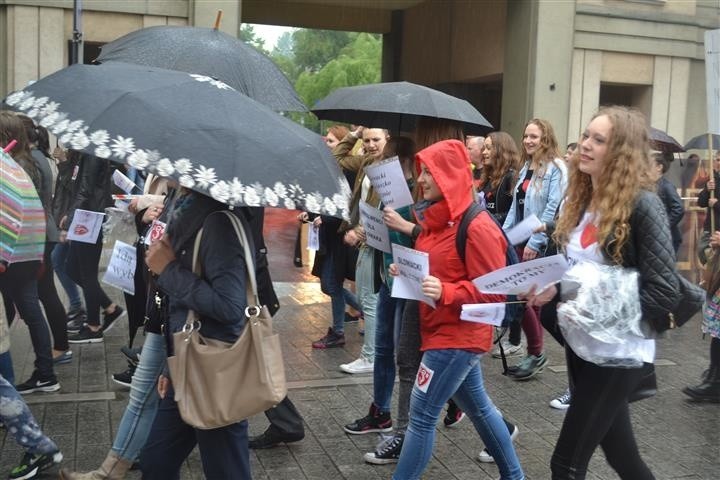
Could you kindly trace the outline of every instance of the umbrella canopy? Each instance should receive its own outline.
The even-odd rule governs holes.
[[[271,59],[242,41],[216,29],[184,26],[153,26],[132,32],[103,46],[97,62],[117,61],[205,75],[219,80],[276,111],[308,111],[286,77]]]
[[[654,149],[664,153],[671,153],[684,152],[685,150],[682,145],[664,131],[651,127],[650,130],[650,139],[651,147]]]
[[[706,150],[709,148],[708,141],[708,134],[702,134],[693,138],[685,144],[684,148],[687,150]],[[713,149],[720,150],[720,135],[712,134]]]
[[[7,153],[0,151],[0,261],[8,264],[20,262],[42,260],[45,246],[45,233],[46,226],[44,209],[30,177]]]
[[[341,88],[336,90],[325,98],[317,102],[312,111],[318,118],[356,124],[374,128],[385,128],[394,132],[406,132],[413,131],[418,117],[425,117],[452,120],[462,123],[467,133],[476,134],[485,134],[494,128],[469,102],[427,87],[407,82],[390,82]]]
[[[59,137],[61,143],[71,148],[177,180],[180,184],[230,205],[265,206],[299,209],[339,217],[347,217],[350,188],[337,163],[320,136],[270,110],[223,83],[209,77],[136,65],[109,62],[101,65],[72,65],[6,97],[5,103],[15,110],[21,111]]]

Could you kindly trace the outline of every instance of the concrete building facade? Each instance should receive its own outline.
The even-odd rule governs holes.
[[[518,138],[525,122],[532,117],[548,118],[554,125],[560,142],[574,141],[598,105],[610,103],[630,104],[645,112],[653,126],[666,131],[681,141],[706,131],[703,33],[720,27],[720,0],[99,0],[84,0],[82,26],[88,55],[101,45],[131,31],[153,25],[185,25],[212,26],[218,9],[224,10],[222,30],[236,36],[241,22],[371,32],[384,34],[383,80],[405,80],[432,86],[470,100],[497,126]],[[0,0],[0,94],[4,95],[67,65],[73,25],[73,0]]]

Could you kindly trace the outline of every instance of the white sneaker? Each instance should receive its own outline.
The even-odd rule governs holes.
[[[478,460],[483,463],[494,463],[494,459],[487,449],[488,448],[484,448],[478,455]],[[514,424],[514,429],[510,436],[512,443],[516,439],[519,433],[519,428]]]
[[[494,346],[491,352],[492,357],[497,358],[501,358],[500,347],[501,343],[506,357],[516,356],[524,354],[524,350],[522,344],[516,345],[511,344],[507,338],[503,338],[499,343]]]
[[[341,364],[339,368],[344,372],[351,374],[372,373],[374,368],[374,363],[362,356],[354,361],[347,364]]]
[[[556,398],[555,398],[549,402],[550,407],[561,410],[565,410],[569,408],[571,400],[571,394],[568,388],[563,394]]]

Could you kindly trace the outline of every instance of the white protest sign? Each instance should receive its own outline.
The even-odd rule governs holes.
[[[167,224],[157,220],[153,220],[150,228],[144,239],[144,244],[150,246],[153,242],[161,240],[164,234]]]
[[[707,106],[708,132],[720,135],[720,29],[706,31],[704,35],[705,51],[706,87]],[[720,148],[720,146],[714,146],[715,149]]]
[[[460,319],[466,321],[481,323],[497,326],[501,326],[505,316],[505,303],[483,303],[481,304],[464,304],[462,307]]]
[[[309,250],[313,250],[318,251],[320,248],[320,242],[319,233],[320,227],[315,225],[311,223],[308,227],[308,231],[307,248]]]
[[[427,253],[416,250],[396,244],[392,244],[393,262],[398,268],[399,276],[394,276],[391,297],[419,300],[424,302],[435,308],[435,302],[422,294],[422,282],[425,277],[429,275],[429,257]]]
[[[535,214],[533,214],[525,219],[506,232],[506,234],[512,245],[518,245],[531,237],[534,232],[534,230],[541,226],[542,224]]]
[[[134,296],[134,276],[137,260],[135,247],[119,240],[117,240],[114,246],[108,267],[102,279],[103,282],[120,289]]]
[[[77,209],[74,214],[72,223],[68,229],[67,239],[70,240],[93,244],[97,242],[105,213]]]
[[[378,209],[372,207],[363,201],[360,201],[359,207],[361,223],[364,229],[366,237],[366,243],[372,247],[387,253],[391,253],[388,228],[383,221],[383,213]]]
[[[370,165],[365,168],[365,173],[373,187],[380,197],[384,205],[395,209],[413,204],[414,202],[406,180],[398,157],[396,156],[381,162]]]
[[[124,191],[129,194],[134,188],[138,188],[135,183],[126,176],[119,170],[114,170],[112,177],[114,184]]]
[[[569,266],[564,256],[560,254],[549,257],[545,257],[509,266],[492,272],[474,279],[473,283],[480,292],[492,294],[511,294],[515,295],[528,292],[534,284],[539,291],[561,280],[564,273],[568,270]]]

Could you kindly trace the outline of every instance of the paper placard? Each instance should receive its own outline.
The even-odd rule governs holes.
[[[118,288],[131,295],[134,295],[134,277],[136,266],[137,257],[135,247],[119,240],[118,239],[115,243],[108,267],[102,279],[104,283]]]
[[[416,250],[396,244],[392,244],[393,262],[397,267],[399,272],[398,276],[393,277],[393,282],[391,296],[397,298],[402,298],[422,301],[434,308],[436,303],[431,299],[422,294],[422,282],[425,277],[429,275],[429,255],[425,252]]]
[[[512,245],[516,245],[520,244],[531,237],[534,232],[534,230],[542,226],[542,223],[534,213],[506,232],[506,234]]]
[[[359,207],[361,223],[364,229],[366,237],[366,243],[372,247],[387,253],[391,253],[391,248],[389,238],[389,228],[384,224],[383,217],[383,212],[378,209],[372,207],[363,201],[360,201]]]
[[[492,272],[474,279],[473,283],[480,292],[492,294],[522,294],[528,292],[534,284],[539,291],[559,281],[569,266],[564,256],[559,254],[549,257],[545,257],[509,266]]]
[[[69,240],[87,243],[95,244],[98,238],[105,214],[103,213],[78,209],[74,212],[72,223],[68,229],[67,238]]]
[[[144,239],[144,244],[148,246],[157,241],[161,240],[165,231],[167,224],[163,222],[157,220],[153,220],[150,228]]]
[[[307,249],[317,251],[320,249],[320,237],[319,235],[320,227],[313,223],[308,224],[308,230]]]
[[[136,184],[119,170],[114,170],[112,177],[114,184],[124,191],[129,194],[134,188],[138,188]]]
[[[367,166],[364,170],[374,189],[380,197],[384,205],[395,209],[413,204],[414,202],[402,169],[399,158],[396,156],[383,161]]]
[[[505,316],[505,310],[506,308],[504,303],[483,303],[479,304],[463,304],[460,319],[466,321],[481,323],[497,326],[501,326]]]

